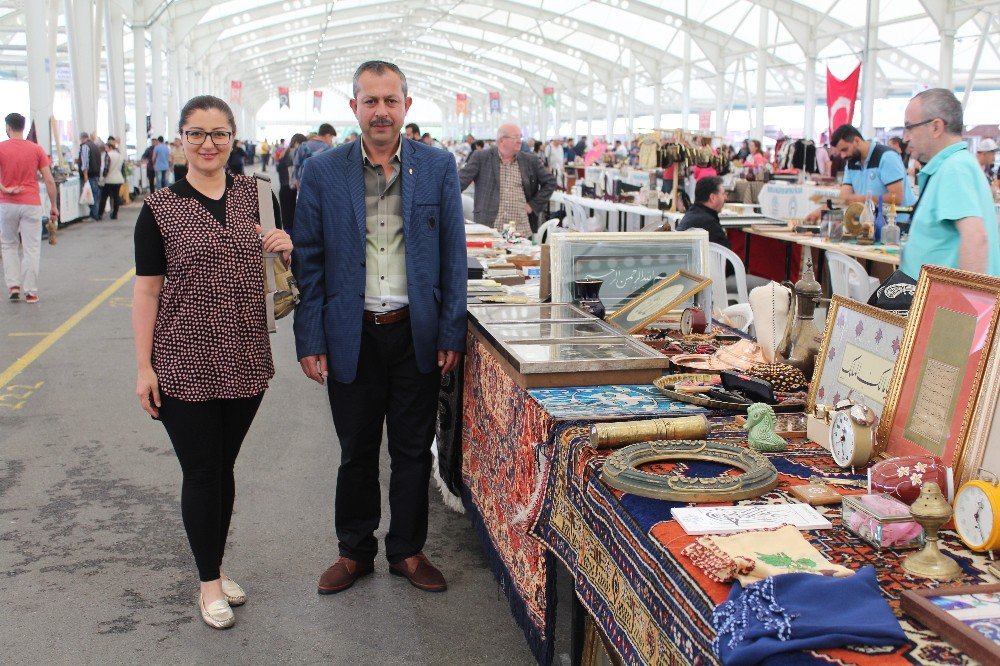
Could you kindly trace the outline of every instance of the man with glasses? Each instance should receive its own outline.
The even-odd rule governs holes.
[[[831,137],[830,143],[832,152],[840,156],[846,163],[840,194],[840,199],[846,203],[872,201],[876,206],[881,195],[885,203],[894,203],[901,206],[912,206],[917,198],[912,189],[907,186],[906,171],[900,154],[890,147],[876,142],[865,140],[859,130],[850,124],[844,124],[835,129]],[[817,208],[805,217],[810,221],[819,221],[822,209]],[[901,216],[899,221],[907,221],[907,217]]]
[[[904,137],[913,156],[924,165],[917,177],[920,195],[912,220],[908,241],[903,250],[901,270],[916,280],[923,264],[933,264],[996,276],[1000,276],[1000,237],[997,217],[990,192],[977,162],[962,139],[963,111],[960,103],[949,89],[936,88],[921,92],[911,99],[904,113]]]
[[[476,182],[474,197],[474,222],[502,230],[510,222],[514,222],[515,230],[528,238],[539,226],[538,215],[547,209],[549,200],[556,187],[555,177],[547,170],[535,154],[521,152],[522,133],[516,124],[509,123],[499,126],[496,146],[473,152],[460,172],[460,184],[463,191],[471,183]]]

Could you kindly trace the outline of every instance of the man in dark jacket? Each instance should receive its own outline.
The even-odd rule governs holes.
[[[720,222],[719,213],[723,208],[727,198],[723,185],[722,178],[715,176],[707,176],[698,181],[695,188],[695,202],[677,225],[677,230],[686,230],[694,228],[705,229],[709,234],[709,241],[730,248],[727,235]]]
[[[547,211],[549,200],[556,187],[555,177],[544,166],[539,158],[533,154],[520,151],[522,137],[520,128],[515,124],[500,125],[496,146],[473,152],[460,172],[460,184],[463,191],[471,183],[476,182],[474,197],[474,222],[502,230],[509,222],[514,222],[516,231],[528,237],[539,228],[539,215]]]
[[[95,220],[99,219],[98,203],[100,199],[100,188],[99,181],[101,173],[101,159],[103,151],[90,137],[88,133],[84,132],[80,136],[80,150],[78,164],[81,182],[81,188],[89,187],[94,198],[93,202],[90,206],[90,217]]]

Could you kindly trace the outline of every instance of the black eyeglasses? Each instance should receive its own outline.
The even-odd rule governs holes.
[[[910,124],[905,124],[904,122],[903,128],[905,132],[909,132],[918,127],[934,122],[938,118],[931,118],[922,121]]]
[[[210,136],[213,144],[217,146],[224,146],[230,143],[233,132],[217,130],[219,131],[206,132],[201,130],[186,130],[184,135],[188,143],[192,145],[201,145],[205,142],[206,138]]]

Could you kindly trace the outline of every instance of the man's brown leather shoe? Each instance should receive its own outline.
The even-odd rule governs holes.
[[[412,585],[422,590],[433,592],[444,592],[447,588],[446,582],[440,571],[430,563],[427,557],[421,552],[394,564],[390,564],[390,574],[407,578]]]
[[[318,588],[319,594],[333,594],[350,588],[360,577],[371,574],[374,570],[373,562],[358,562],[345,557],[341,557],[320,576]]]

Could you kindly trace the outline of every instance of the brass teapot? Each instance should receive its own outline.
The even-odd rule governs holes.
[[[815,278],[811,257],[807,254],[805,260],[805,268],[800,278],[794,285],[787,281],[781,283],[791,291],[790,311],[781,343],[777,350],[786,363],[799,369],[808,378],[812,377],[815,361],[822,339],[822,333],[817,327],[814,320],[815,309],[822,300],[822,287]]]

